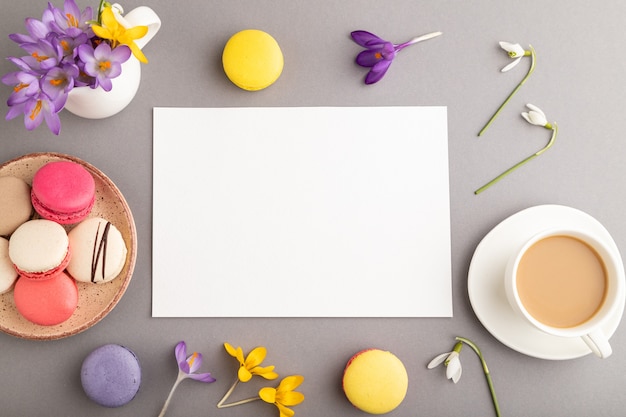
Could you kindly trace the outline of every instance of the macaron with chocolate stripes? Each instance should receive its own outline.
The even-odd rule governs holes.
[[[117,277],[123,269],[126,261],[127,248],[121,232],[111,222],[99,217],[91,217],[79,223],[68,234],[69,241],[72,249],[72,257],[67,266],[68,273],[79,282],[105,283]]]

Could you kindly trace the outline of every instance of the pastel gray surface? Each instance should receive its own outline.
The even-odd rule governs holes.
[[[476,341],[487,361],[504,416],[624,416],[624,370],[626,366],[626,333],[623,320],[610,341],[616,347],[612,357],[602,361],[590,355],[572,360],[542,360],[525,355],[500,343],[478,320],[468,298],[468,268],[477,245],[494,226],[518,211],[541,204],[561,204],[588,212],[609,230],[623,254],[626,249],[626,163],[626,119],[622,115],[626,106],[626,57],[617,46],[625,39],[626,2],[567,0],[542,1],[374,0],[263,0],[218,1],[124,0],[124,10],[149,5],[164,21],[160,31],[143,50],[150,62],[142,66],[140,90],[126,109],[109,119],[89,120],[61,111],[62,132],[57,138],[43,126],[29,133],[20,118],[0,121],[1,161],[32,152],[55,151],[77,156],[103,170],[124,194],[136,220],[138,243],[137,263],[128,289],[113,311],[91,329],[70,338],[48,342],[24,340],[0,333],[1,404],[3,416],[49,415],[109,417],[112,410],[97,406],[84,395],[78,376],[81,359],[100,344],[113,342],[132,347],[141,359],[145,378],[139,395],[130,403],[114,411],[115,417],[158,415],[178,372],[172,351],[180,339],[205,356],[202,372],[211,372],[218,381],[209,385],[186,380],[175,394],[166,416],[277,417],[276,406],[257,402],[218,412],[214,407],[234,381],[238,363],[224,352],[223,341],[242,346],[247,352],[260,344],[268,348],[267,362],[285,375],[296,372],[306,378],[300,389],[307,399],[294,408],[297,417],[364,417],[346,399],[340,389],[341,372],[352,353],[372,345],[395,352],[406,365],[410,387],[404,402],[389,417],[412,416],[495,415],[482,369],[471,348],[462,350],[463,376],[457,385],[446,379],[443,368],[425,369],[430,359],[453,348],[455,335]],[[152,235],[152,108],[158,107],[398,106],[448,106],[453,298],[454,316],[448,319],[315,318],[255,319],[157,319],[151,317]],[[263,91],[246,92],[233,85],[224,74],[220,60],[224,44],[233,33],[252,26],[272,34],[283,49],[286,64],[279,80]],[[350,31],[363,29],[396,43],[439,30],[442,36],[401,50],[381,82],[366,87],[363,82],[367,70],[353,61],[362,49],[349,38]],[[0,0],[0,74],[16,70],[6,56],[21,56],[20,48],[8,39],[10,33],[25,33],[24,18],[40,18],[48,2]],[[475,135],[525,74],[527,59],[505,74],[499,70],[511,61],[497,42],[502,41],[531,45],[537,50],[537,69],[482,137]],[[551,132],[528,124],[520,115],[528,102],[537,105],[560,129],[553,148],[476,197],[474,190],[518,161],[544,147]],[[211,196],[198,191],[197,204],[211,204]],[[13,89],[1,83],[0,95],[5,101]],[[97,0],[78,0],[80,7],[97,7]],[[267,290],[258,302],[279,302]],[[255,393],[254,387],[243,385],[242,398]],[[240,288],[233,282],[232,291],[259,291],[263,288]],[[366,120],[362,123],[394,123],[388,120]],[[51,1],[62,8],[62,0]]]

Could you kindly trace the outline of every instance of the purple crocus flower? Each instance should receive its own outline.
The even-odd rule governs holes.
[[[28,32],[28,35],[21,34],[17,33],[11,34],[10,33],[9,38],[19,45],[21,46],[25,44],[32,43],[36,43],[38,40],[46,38],[50,32],[50,28],[43,22],[34,18],[25,18],[25,26]]]
[[[23,59],[35,70],[46,71],[58,65],[63,58],[64,54],[61,46],[47,40],[41,39],[34,43],[23,44],[22,47],[30,56]]]
[[[397,53],[408,46],[441,35],[441,32],[435,32],[411,39],[412,40],[399,44],[394,44],[366,31],[359,30],[351,33],[352,39],[358,44],[366,49],[357,55],[356,62],[360,66],[371,68],[365,79],[365,84],[372,84],[378,82],[386,73]]]
[[[27,130],[34,130],[45,120],[48,127],[56,136],[60,133],[61,125],[57,110],[53,102],[43,93],[40,92],[34,96],[27,97],[26,101],[12,105],[7,114],[6,119],[10,120],[22,114],[24,115],[24,124]]]
[[[40,86],[43,92],[54,102],[55,108],[60,109],[64,107],[68,95],[70,91],[74,86],[74,79],[78,76],[79,72],[77,65],[65,64],[60,67],[55,67],[48,71],[41,81]]]
[[[179,342],[175,348],[175,355],[179,368],[179,370],[183,379],[189,378],[206,383],[215,382],[215,380],[210,373],[194,373],[202,366],[202,354],[195,352],[187,358],[186,343],[183,341]]]
[[[85,32],[76,37],[63,36],[55,37],[52,41],[53,44],[59,45],[59,46],[63,52],[63,63],[76,63],[78,54],[77,51],[78,46],[90,43],[90,38]]]
[[[18,71],[7,74],[1,78],[3,83],[12,86],[13,90],[7,101],[9,108],[5,119],[9,120],[23,114],[26,127],[29,131],[38,127],[44,119],[51,131],[58,135],[60,131],[60,120],[58,114],[65,105],[70,92],[74,87],[87,86],[94,88],[101,86],[106,91],[110,91],[112,87],[111,80],[121,74],[121,64],[130,57],[131,52],[129,46],[121,45],[112,50],[109,42],[95,37],[92,27],[95,10],[87,6],[82,12],[74,0],[64,0],[63,8],[58,8],[49,3],[40,20],[33,18],[25,19],[26,34],[10,33],[9,38],[20,46],[26,53],[23,57],[8,57],[18,67]]]
[[[60,35],[64,35],[71,38],[75,38],[86,32],[90,37],[93,36],[89,22],[93,20],[93,12],[91,7],[86,7],[82,13],[74,0],[65,0],[63,11],[49,3],[48,9],[44,13],[43,21],[47,23],[51,30]]]
[[[7,101],[7,105],[11,106],[23,103],[30,98],[38,94],[40,90],[40,84],[39,86],[40,76],[39,76],[28,71],[17,71],[15,72],[9,73],[2,77],[2,82],[5,84],[13,87],[13,91]]]
[[[88,44],[78,46],[78,54],[84,65],[83,69],[85,73],[95,78],[95,84],[93,87],[101,86],[105,91],[109,91],[113,88],[111,80],[121,74],[121,64],[128,60],[131,54],[130,48],[125,45],[120,45],[113,49],[107,43],[103,42],[94,49]]]
[[[163,417],[164,416],[169,405],[174,392],[179,384],[186,379],[191,379],[206,383],[211,383],[216,381],[211,375],[210,373],[194,373],[202,366],[202,354],[195,352],[191,355],[187,357],[187,350],[185,341],[180,341],[175,348],[175,356],[179,369],[177,378],[171,390],[159,415],[159,417]]]

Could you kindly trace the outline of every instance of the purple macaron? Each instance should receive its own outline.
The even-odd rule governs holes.
[[[81,381],[84,392],[93,401],[102,406],[112,408],[124,405],[131,401],[138,392],[141,382],[141,371],[138,359],[132,351],[122,346],[114,344],[107,344],[96,349],[87,356],[83,362],[81,370]]]

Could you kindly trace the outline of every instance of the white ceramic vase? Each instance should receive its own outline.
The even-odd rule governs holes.
[[[112,91],[105,91],[100,87],[94,89],[89,87],[77,87],[71,90],[64,108],[78,116],[91,119],[107,118],[116,114],[125,108],[133,99],[139,87],[141,79],[141,63],[132,55],[122,66],[122,73],[112,80]],[[143,48],[160,29],[161,21],[153,10],[144,6],[134,9],[124,16],[117,16],[119,21],[127,28],[141,25],[148,26],[148,31],[146,35],[135,42],[139,48]]]

